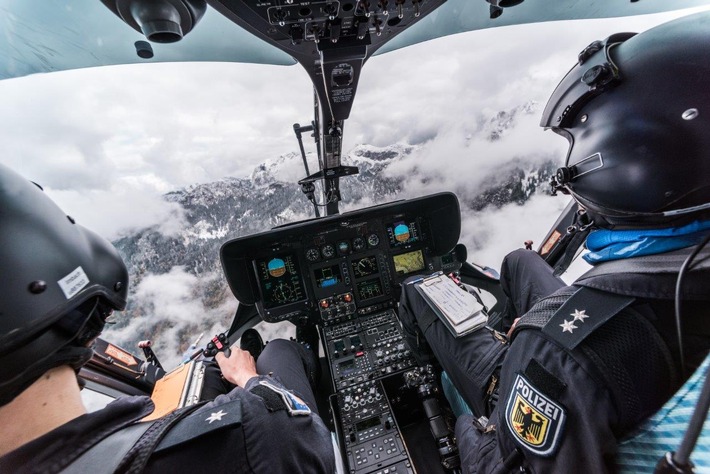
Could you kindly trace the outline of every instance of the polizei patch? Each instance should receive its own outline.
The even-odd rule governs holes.
[[[508,401],[505,414],[506,424],[516,440],[527,449],[540,456],[550,456],[554,454],[560,442],[566,417],[566,412],[559,404],[554,402],[544,395],[537,389],[522,375],[518,374],[513,385]]]

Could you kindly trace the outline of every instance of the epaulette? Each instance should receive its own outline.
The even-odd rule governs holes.
[[[634,297],[613,294],[585,287],[581,287],[566,301],[542,327],[542,333],[558,343],[566,349],[570,350],[575,348],[595,330],[620,312],[634,301]]]
[[[575,348],[595,330],[631,304],[636,299],[630,296],[618,295],[586,287],[564,287],[554,294],[541,300],[517,324],[514,331],[514,336],[523,329],[541,329],[544,334],[567,350]]]
[[[227,403],[209,408],[202,408],[190,414],[182,419],[169,430],[156,449],[156,452],[176,446],[186,441],[195,439],[218,430],[240,426],[242,422],[242,405],[241,400],[237,398]]]

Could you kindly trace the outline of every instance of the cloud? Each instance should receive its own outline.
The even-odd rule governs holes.
[[[381,146],[400,141],[416,142],[421,137],[444,133],[452,128],[474,123],[481,112],[504,110],[533,99],[543,105],[562,77],[576,62],[578,53],[594,40],[602,39],[619,31],[640,31],[688,12],[673,12],[664,14],[599,20],[585,20],[511,26],[470,32],[440,38],[372,58],[363,70],[355,104],[349,121],[346,126],[345,144],[349,148],[361,142]]]
[[[489,266],[499,270],[504,256],[512,250],[524,247],[525,240],[533,240],[533,249],[539,246],[547,233],[568,202],[568,198],[560,196],[554,197],[546,195],[534,195],[525,205],[509,204],[498,209],[488,208],[479,212],[468,211],[462,215],[462,241],[467,247],[469,260],[483,266]]]
[[[205,337],[200,343],[207,343],[207,338],[224,331],[236,310],[236,301],[230,298],[217,308],[206,307],[201,300],[203,280],[187,272],[181,267],[173,267],[167,274],[150,274],[145,276],[129,298],[129,302],[143,306],[139,312],[134,309],[132,318],[119,328],[107,328],[105,335],[130,351],[136,351],[135,345],[137,338],[152,339],[155,333],[160,333],[160,338],[154,341],[154,351],[161,356],[161,361],[168,370],[179,363],[182,350],[186,349],[200,333],[205,332]]]
[[[65,189],[59,190],[44,188],[47,193],[65,212],[73,217],[78,222],[112,241],[132,231],[144,228],[152,227],[164,234],[172,236],[187,226],[183,208],[179,204],[164,201],[162,193],[151,187],[131,186],[123,186],[113,183],[108,189],[91,189],[87,190]]]
[[[240,64],[200,63],[172,64],[168,63],[95,68],[32,76],[0,82],[0,135],[5,163],[78,207],[66,212],[88,216],[87,226],[106,228],[110,236],[142,225],[161,207],[159,194],[192,184],[216,180],[226,176],[247,176],[259,162],[298,150],[292,127],[294,122],[307,123],[312,119],[312,88],[305,72],[298,66],[289,67]],[[521,148],[504,152],[486,144],[445,143],[446,138],[456,137],[461,130],[475,126],[481,116],[534,100],[543,103],[584,45],[620,30],[642,30],[682,12],[644,17],[522,25],[465,33],[441,38],[371,58],[364,69],[352,113],[345,126],[345,152],[360,143],[384,146],[397,142],[421,143],[439,139],[420,160],[434,164],[441,160],[441,179],[474,174],[477,169],[527,149],[548,147],[532,117],[526,133],[514,141]],[[126,203],[136,203],[135,195],[149,212],[125,212]],[[306,135],[306,150],[314,150]],[[109,226],[106,216],[115,216]]]
[[[229,175],[245,176],[263,159],[297,149],[291,124],[310,120],[312,106],[311,85],[299,69],[238,64],[191,63],[187,64],[157,64],[87,69],[32,76],[0,82],[0,140],[3,144],[3,162],[25,176],[60,194],[85,196],[85,200],[74,199],[95,221],[89,223],[90,228],[104,226],[103,214],[115,216],[112,232],[144,225],[147,219],[140,213],[125,212],[126,203],[137,203],[137,199],[125,199],[137,195],[149,209],[160,208],[160,194],[192,184],[216,180]],[[112,205],[107,193],[119,195]],[[66,209],[75,215],[85,213],[78,209]],[[93,199],[105,193],[105,199]]]
[[[568,143],[562,138],[550,132],[544,133],[537,125],[537,113],[518,114],[516,116],[517,125],[503,132],[499,140],[491,141],[484,131],[472,136],[463,123],[441,133],[424,146],[418,149],[405,161],[401,161],[390,166],[386,173],[396,176],[404,175],[409,177],[405,184],[408,192],[415,195],[447,190],[473,195],[477,194],[477,189],[487,186],[489,180],[495,180],[503,165],[512,161],[525,159],[526,163],[540,162],[547,159],[556,158],[561,163]],[[508,177],[503,170],[503,178]]]

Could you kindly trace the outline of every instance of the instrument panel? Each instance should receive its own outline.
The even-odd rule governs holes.
[[[460,230],[460,212],[457,198],[452,193],[442,193],[283,226],[264,233],[232,240],[222,246],[220,257],[230,287],[241,304],[255,304],[261,318],[268,322],[288,320],[298,325],[317,324],[333,386],[329,401],[343,457],[350,473],[369,474],[388,472],[414,473],[413,459],[386,388],[388,382],[416,368],[417,364],[396,313],[401,282],[410,275],[451,269],[457,260],[452,251],[458,241]]]
[[[425,197],[392,203],[333,216],[301,222],[274,229],[268,232],[229,241],[221,248],[221,261],[231,289],[241,304],[256,304],[260,316],[267,322],[289,320],[297,324],[308,322],[327,325],[390,308],[398,298],[400,282],[412,274],[433,272],[445,268],[447,255],[459,240],[460,218],[458,201],[452,193],[441,193]]]

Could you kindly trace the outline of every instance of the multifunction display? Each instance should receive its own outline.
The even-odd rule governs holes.
[[[393,260],[396,274],[400,276],[424,270],[425,266],[424,256],[421,250],[418,250],[393,256]]]
[[[361,281],[357,283],[357,289],[358,295],[361,300],[366,300],[378,297],[384,295],[382,285],[379,278],[374,278],[367,280]]]
[[[263,300],[263,304],[266,309],[301,301],[306,299],[302,280],[298,266],[297,260],[294,255],[288,254],[271,258],[258,260],[254,262],[258,277]]]
[[[327,288],[336,285],[342,281],[339,265],[334,265],[316,269],[314,271],[315,281],[318,288]]]

